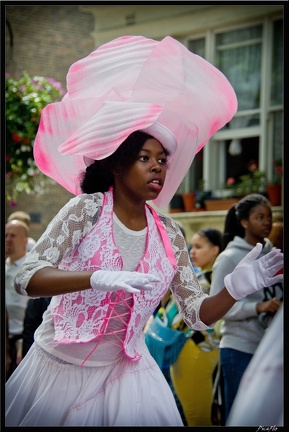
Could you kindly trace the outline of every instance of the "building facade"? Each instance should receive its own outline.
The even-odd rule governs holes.
[[[102,44],[122,35],[141,35],[159,40],[168,35],[177,39],[193,52],[202,56],[220,69],[228,78],[235,90],[238,98],[238,111],[232,121],[216,134],[197,155],[179,189],[181,193],[198,190],[200,182],[213,193],[221,189],[229,176],[235,178],[245,173],[249,163],[256,163],[260,169],[265,171],[269,180],[273,177],[273,161],[283,162],[283,34],[284,6],[275,2],[271,4],[221,5],[186,4],[182,5],[107,4],[95,5],[82,3],[78,5],[43,5],[6,5],[6,71],[18,79],[24,70],[31,75],[52,76],[65,86],[66,71],[73,62],[85,56]],[[32,231],[37,238],[55,214],[71,196],[67,191],[56,185],[44,196],[22,194],[16,206],[32,214]],[[193,223],[200,220],[200,214],[178,215],[186,224],[188,235],[200,226]],[[207,213],[203,223],[217,226],[222,228],[224,213],[219,213],[209,218]],[[7,215],[15,209],[6,208]]]

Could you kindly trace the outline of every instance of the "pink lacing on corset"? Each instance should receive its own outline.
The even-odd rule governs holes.
[[[140,261],[137,271],[147,273],[154,273],[159,275],[161,279],[156,289],[151,292],[134,293],[131,305],[126,291],[117,297],[113,297],[114,304],[110,306],[111,295],[117,293],[106,293],[96,290],[87,290],[76,293],[69,293],[52,299],[51,311],[55,329],[55,341],[62,343],[92,343],[92,350],[81,363],[83,364],[93,354],[100,343],[106,343],[112,346],[117,343],[118,348],[123,349],[127,357],[136,362],[141,357],[136,348],[140,332],[150,315],[157,306],[170,285],[174,276],[176,265],[176,260],[170,239],[164,225],[155,211],[149,207],[146,211],[149,238],[144,256]],[[74,271],[105,269],[114,270],[122,270],[122,263],[120,253],[111,235],[113,219],[113,197],[112,192],[106,192],[101,206],[102,208],[96,223],[88,232],[80,236],[78,247],[60,261],[58,267],[64,270]],[[123,321],[129,312],[128,322],[123,325]],[[126,310],[125,316],[117,312]],[[116,331],[122,327],[123,332]],[[120,306],[115,306],[118,301]],[[113,317],[112,322],[108,321]],[[124,300],[125,293],[127,298]]]
[[[101,329],[96,343],[94,347],[91,351],[86,357],[81,364],[82,367],[87,360],[91,356],[102,340],[104,336],[111,335],[115,336],[111,339],[110,343],[119,346],[123,347],[124,336],[128,327],[129,318],[132,312],[133,295],[132,294],[128,296],[128,293],[124,291],[119,291],[109,294],[109,304],[106,317],[104,319],[103,325]],[[112,320],[119,320],[124,326],[116,329],[110,326]],[[124,310],[120,314],[116,309],[119,307]]]

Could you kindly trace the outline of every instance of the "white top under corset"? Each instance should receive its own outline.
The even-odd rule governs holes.
[[[115,331],[119,330],[118,334],[122,341],[122,332],[126,332],[126,327],[125,323],[129,317],[129,315],[125,305],[116,305],[116,310],[118,315],[123,317],[124,322],[118,318],[110,320],[110,327],[113,333],[104,337],[99,344],[99,348],[94,351],[85,362],[86,366],[106,365],[114,362],[124,355],[121,342],[116,335]],[[114,221],[113,225],[115,240],[117,246],[121,252],[124,264],[124,270],[134,271],[144,252],[147,228],[140,231],[134,231],[126,228],[114,213]],[[53,341],[54,335],[54,330],[50,312],[46,311],[43,317],[43,322],[35,334],[35,340],[41,347],[51,354],[65,361],[75,364],[81,364],[84,359],[84,344],[57,344]],[[85,344],[85,351],[88,355],[95,347],[96,341]],[[132,297],[130,293],[124,293],[128,299]],[[112,293],[111,301],[116,297],[116,293]],[[129,302],[131,306],[131,298]]]

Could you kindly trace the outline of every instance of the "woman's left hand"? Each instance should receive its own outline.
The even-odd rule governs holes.
[[[273,285],[283,280],[283,274],[276,274],[283,266],[283,254],[280,249],[273,249],[268,253],[260,258],[256,259],[259,255],[263,247],[261,243],[258,243],[239,263],[231,273],[225,276],[224,280],[225,286],[230,295],[236,300],[246,297],[248,295],[265,287]]]

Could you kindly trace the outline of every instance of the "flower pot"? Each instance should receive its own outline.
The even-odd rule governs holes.
[[[195,195],[195,207],[200,211],[204,210],[205,208],[205,200],[206,200],[210,199],[212,195],[212,191],[208,190],[196,190]]]
[[[269,200],[272,206],[280,206],[281,204],[281,185],[279,184],[267,184],[266,187],[266,192]]]
[[[184,211],[186,212],[190,212],[194,210],[195,208],[195,194],[192,192],[188,192],[190,193],[186,193],[182,194],[183,201],[184,207]]]
[[[230,198],[226,199],[209,199],[204,201],[205,205],[205,209],[208,211],[228,210],[235,204],[239,201],[237,198]]]

